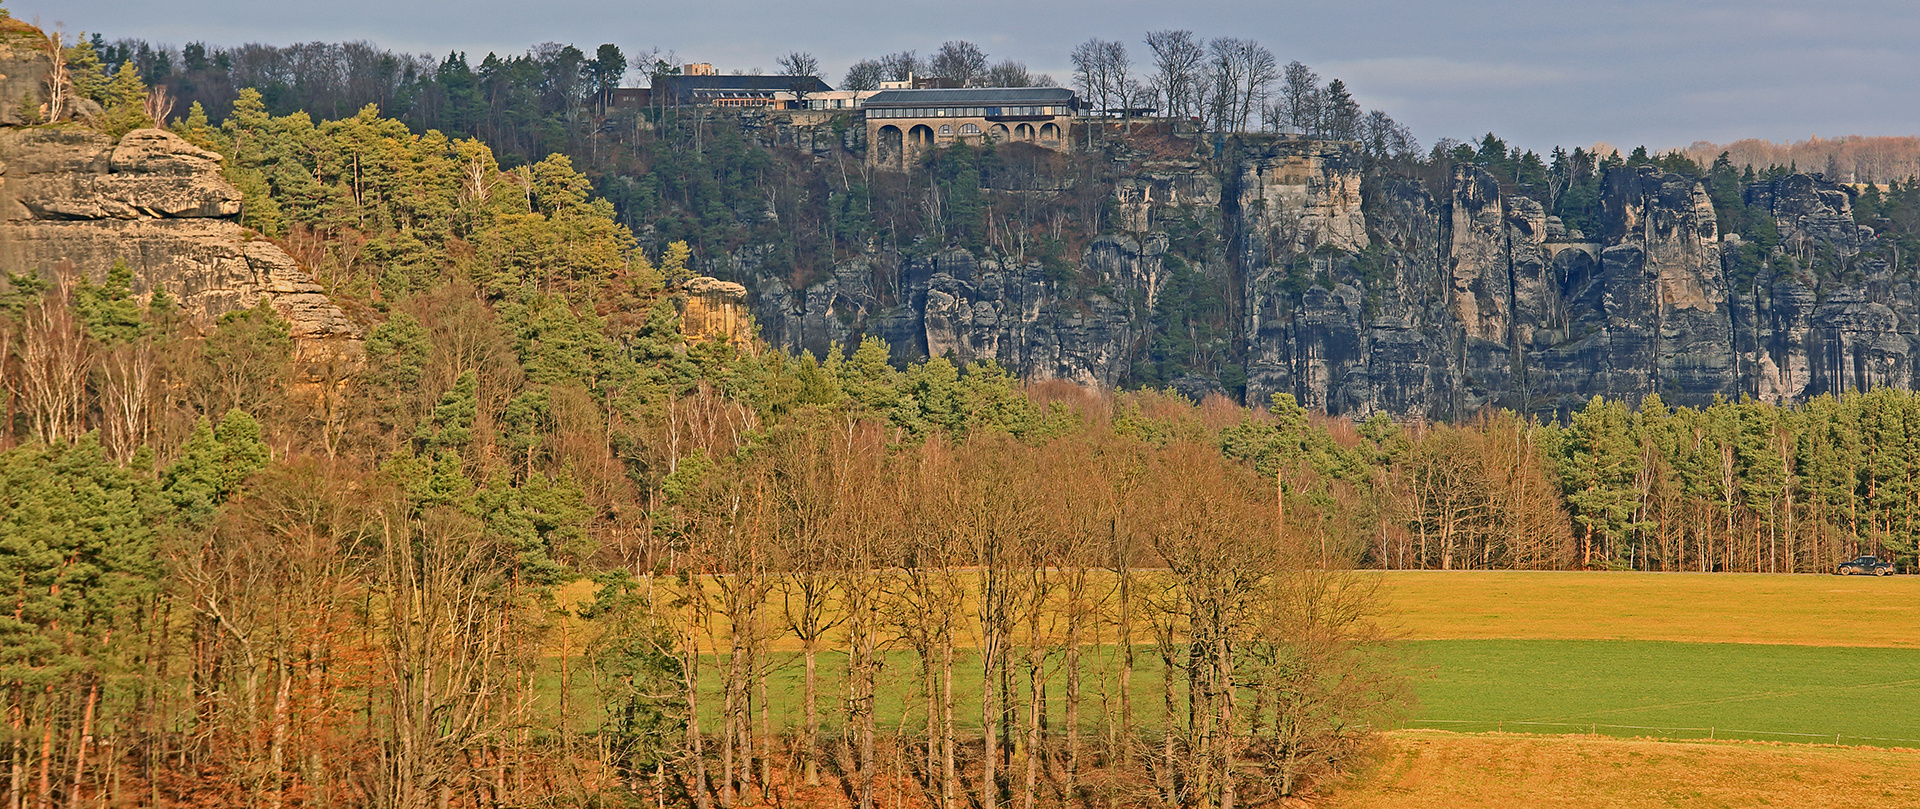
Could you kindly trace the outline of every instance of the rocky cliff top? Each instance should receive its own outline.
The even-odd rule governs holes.
[[[0,271],[15,274],[77,272],[99,282],[118,260],[134,269],[134,292],[144,298],[164,288],[198,328],[209,331],[223,314],[266,302],[289,321],[299,359],[317,379],[323,363],[359,361],[361,332],[287,252],[238,225],[243,196],[222,174],[221,157],[162,129],[138,129],[118,138],[75,123],[20,127],[17,118],[0,117],[0,246]],[[36,29],[0,19],[0,95],[43,91],[47,76],[45,53],[33,44],[45,40]],[[1,117],[16,105],[0,104]]]

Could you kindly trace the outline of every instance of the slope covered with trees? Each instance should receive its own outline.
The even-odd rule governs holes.
[[[1861,550],[1913,557],[1920,402],[1892,390],[1821,398],[1800,409],[1726,400],[1700,409],[1594,400],[1562,427],[1499,412],[1459,425],[1325,418],[1281,394],[1251,410],[1226,399],[1021,383],[992,362],[903,361],[877,338],[816,356],[687,335],[680,322],[681,284],[715,253],[764,244],[802,276],[877,238],[927,254],[954,241],[1025,250],[1066,279],[1072,229],[1118,215],[1104,193],[996,197],[1001,178],[1098,170],[1009,151],[954,149],[908,177],[859,174],[846,159],[818,164],[762,147],[734,121],[666,115],[596,159],[597,128],[559,154],[505,154],[486,142],[358,109],[315,118],[243,89],[220,116],[192,106],[169,125],[215,152],[246,199],[241,221],[294,254],[367,329],[365,365],[322,379],[295,365],[288,325],[267,307],[232,313],[206,334],[185,327],[164,291],[136,297],[126,267],[57,267],[8,279],[0,306],[7,416],[0,439],[0,678],[7,796],[20,805],[744,805],[778,797],[824,803],[1227,805],[1260,802],[1325,784],[1364,752],[1371,727],[1395,714],[1400,687],[1352,567],[1810,571]],[[87,58],[70,50],[74,89],[131,128],[168,117],[130,70]],[[1191,273],[1154,340],[1168,379],[1209,349],[1207,275]],[[1414,173],[1473,159],[1518,188],[1558,175],[1490,138],[1480,147],[1371,158]],[[1203,264],[1221,246],[1198,225],[1169,247]],[[799,720],[775,721],[772,684],[798,681]],[[1588,177],[1571,170],[1562,193],[1576,201]],[[559,594],[582,578],[594,584],[584,601]]]

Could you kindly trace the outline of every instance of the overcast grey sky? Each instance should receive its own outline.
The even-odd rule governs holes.
[[[1920,3],[1879,0],[1833,3],[1733,0],[1588,2],[1545,0],[1450,3],[1387,0],[1223,2],[1216,0],[853,0],[829,5],[761,0],[689,0],[616,4],[566,0],[312,0],[290,3],[226,0],[4,0],[15,16],[44,25],[171,44],[368,40],[388,48],[441,55],[458,48],[476,61],[488,51],[516,54],[544,41],[573,43],[587,50],[610,40],[630,54],[660,48],[688,61],[710,61],[723,70],[773,68],[776,55],[801,49],[819,56],[833,83],[855,59],[911,48],[927,55],[946,39],[971,39],[997,60],[1010,57],[1066,81],[1072,45],[1092,37],[1125,41],[1141,68],[1151,57],[1140,40],[1149,29],[1188,28],[1203,36],[1253,37],[1284,61],[1301,60],[1327,78],[1343,78],[1366,107],[1387,110],[1429,144],[1440,136],[1468,139],[1490,130],[1518,145],[1543,151],[1557,144],[1680,147],[1697,140],[1919,134],[1920,88]]]

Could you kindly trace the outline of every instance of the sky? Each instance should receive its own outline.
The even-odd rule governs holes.
[[[579,0],[312,0],[286,3],[230,0],[0,0],[14,16],[44,26],[175,45],[367,40],[386,48],[440,56],[459,49],[476,61],[487,52],[521,53],[542,42],[572,43],[587,51],[611,41],[630,55],[660,49],[689,62],[711,62],[721,70],[774,70],[776,56],[799,49],[817,56],[832,84],[858,59],[909,49],[928,55],[948,39],[972,40],[995,61],[1011,57],[1065,82],[1070,79],[1067,53],[1089,38],[1125,41],[1138,71],[1150,68],[1145,32],[1182,27],[1201,37],[1255,38],[1283,62],[1302,61],[1326,79],[1342,78],[1363,106],[1388,112],[1428,144],[1441,137],[1475,139],[1490,130],[1516,146],[1544,152],[1556,145],[1673,148],[1752,137],[1783,141],[1819,136],[1920,134],[1920,49],[1910,44],[1920,29],[1920,3],[1878,0],[1827,3],[1709,0],[1422,2],[1415,0],[1157,0],[845,0],[830,5],[773,0],[708,0],[617,4]]]

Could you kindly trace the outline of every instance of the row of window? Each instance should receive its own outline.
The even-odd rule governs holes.
[[[1030,140],[1034,138],[1036,130],[1031,125],[1023,123],[1011,131],[1004,125],[995,125],[995,137],[1002,140],[1010,136],[1020,140]],[[976,124],[969,123],[959,126],[958,134],[963,137],[981,135],[981,130]],[[1039,137],[1047,139],[1057,139],[1059,130],[1050,123],[1042,126],[1038,131]],[[944,124],[939,127],[939,136],[950,137],[956,133],[952,125]],[[925,132],[924,128],[916,127],[916,131]]]
[[[940,108],[884,109],[867,108],[867,116],[873,118],[970,117],[1063,115],[1067,114],[1065,106],[1014,106],[1010,107],[946,107]]]

